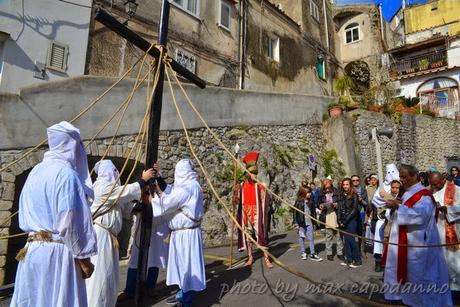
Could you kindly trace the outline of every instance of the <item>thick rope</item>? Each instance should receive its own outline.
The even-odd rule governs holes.
[[[241,225],[232,214],[226,202],[222,200],[214,186],[211,178],[196,153],[190,138],[187,128],[176,100],[169,75],[169,71],[165,70],[168,80],[170,90],[173,102],[180,121],[192,155],[199,165],[208,184],[217,200],[222,204],[231,219],[240,230],[246,234],[246,238],[248,238],[261,250],[272,258],[275,263],[285,270],[317,286],[320,286],[324,284],[315,281],[303,273],[288,266],[281,261],[258,243]],[[374,306],[385,306],[384,304],[380,304],[364,298],[354,295],[343,293],[330,293],[331,295],[340,297],[354,301],[359,301],[366,304]]]
[[[72,123],[77,120],[83,115],[87,112],[93,107],[116,86],[129,75],[133,68],[140,62],[141,58],[139,58],[121,77],[106,90],[75,116],[69,120],[69,123]],[[12,161],[4,166],[0,168],[0,173],[14,165],[28,156],[34,152],[47,143],[47,139],[44,139],[38,144],[26,152],[18,158]],[[145,53],[144,58],[146,58],[150,49],[154,47],[153,43]]]
[[[352,233],[350,233],[342,229],[330,226],[320,220],[315,218],[309,214],[297,208],[277,194],[267,186],[266,190],[277,199],[290,208],[298,212],[303,214],[319,224],[325,225],[327,227],[345,235],[348,235],[357,238],[370,241],[377,243],[387,244],[397,246],[405,246],[415,248],[427,248],[446,247],[459,245],[455,243],[446,244],[426,245],[420,245],[400,244],[392,242],[386,242],[362,236]],[[232,160],[238,164],[240,168],[247,172],[249,172],[245,166],[240,160],[236,159],[232,153],[225,145],[220,139],[218,135],[210,128],[201,114],[196,108],[188,95],[179,79],[173,74],[175,76],[176,82],[179,86],[184,96],[189,104],[193,110],[197,115],[205,127],[211,134],[214,138],[218,144],[229,156]],[[172,71],[172,68],[168,62],[167,64],[168,68]],[[261,183],[256,177],[255,182]]]
[[[146,104],[146,108],[142,122],[140,126],[139,132],[136,138],[136,144],[138,141],[139,135],[140,135],[144,125],[148,126],[147,124],[150,113],[150,107],[152,103],[152,99],[157,89],[157,85],[159,81],[160,69],[160,65],[156,65],[156,73],[154,82],[152,86],[153,90],[148,96],[147,94],[148,100]],[[125,169],[128,161],[128,158],[118,177],[112,186],[111,190],[110,190],[109,194],[104,201],[96,210],[93,214],[93,220],[98,217],[108,212],[113,209],[116,205],[118,200],[125,188],[129,179],[128,179],[120,192],[117,197],[115,201],[108,209],[102,212],[99,212],[108,200],[115,188],[116,183],[121,176]],[[159,59],[162,59],[165,51],[162,47]],[[130,157],[133,150],[135,146],[133,146],[128,157]],[[132,172],[134,172],[135,167],[133,167]],[[135,162],[137,165],[137,158]],[[148,94],[148,90],[147,93]]]

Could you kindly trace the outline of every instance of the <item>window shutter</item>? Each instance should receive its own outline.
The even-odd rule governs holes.
[[[49,46],[47,64],[47,68],[55,70],[62,72],[65,72],[67,69],[68,47],[67,45],[60,44],[56,42],[52,41],[51,41]]]

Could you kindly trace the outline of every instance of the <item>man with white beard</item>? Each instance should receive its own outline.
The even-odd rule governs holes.
[[[204,214],[203,201],[203,193],[197,178],[197,173],[193,170],[191,160],[183,159],[178,162],[175,169],[174,184],[169,194],[162,194],[159,199],[149,199],[152,204],[154,217],[163,217],[167,218],[169,227],[171,231],[166,282],[167,285],[178,285],[179,290],[176,296],[177,306],[181,306],[188,307],[192,306],[192,297],[194,292],[206,289],[206,282],[202,242],[201,226],[201,221]]]
[[[405,191],[401,199],[387,200],[385,206],[389,209],[394,209],[389,242],[399,245],[388,245],[388,254],[384,272],[385,300],[401,300],[405,304],[412,306],[452,306],[452,299],[449,287],[449,278],[447,266],[442,249],[438,247],[420,248],[406,246],[411,245],[426,246],[439,245],[440,241],[436,223],[436,205],[431,192],[420,183],[418,177],[418,171],[415,167],[408,165],[402,165],[399,170],[400,179]]]
[[[375,272],[382,272],[382,265],[383,243],[380,242],[384,240],[385,218],[385,208],[383,207],[387,199],[391,198],[391,183],[395,180],[399,180],[399,172],[395,164],[386,164],[386,174],[384,182],[380,186],[379,190],[375,193],[372,202],[374,208],[372,209],[376,211],[374,215],[377,219],[374,232],[374,240],[381,241],[379,242],[374,242],[374,247],[373,251],[375,260]]]
[[[89,259],[97,253],[96,239],[87,198],[93,198],[91,181],[89,176],[86,152],[81,142],[79,130],[67,122],[62,122],[47,128],[49,150],[45,153],[43,161],[34,167],[27,178],[20,196],[19,205],[19,227],[29,235],[26,245],[18,255],[19,264],[15,282],[15,289],[10,306],[34,306],[39,307],[62,306],[88,306],[84,279],[90,277],[94,268]]]
[[[94,219],[95,231],[97,236],[98,254],[92,257],[91,260],[95,267],[94,275],[86,281],[89,306],[108,307],[116,306],[118,290],[119,260],[119,256],[117,236],[122,227],[122,205],[133,200],[140,200],[142,191],[149,179],[155,175],[154,169],[150,169],[143,172],[142,177],[138,182],[128,184],[124,187],[120,184],[119,177],[119,172],[111,160],[101,160],[95,164],[95,170],[98,177],[93,185],[95,197],[91,209],[96,218]]]
[[[447,182],[444,176],[438,172],[432,172],[429,177],[429,180],[431,188],[434,193],[433,195],[438,204],[439,212],[437,224],[440,238],[442,244],[452,244],[443,248],[449,270],[450,284],[451,290],[458,291],[460,290],[460,255],[459,251],[460,219],[460,187],[455,185],[453,182]]]

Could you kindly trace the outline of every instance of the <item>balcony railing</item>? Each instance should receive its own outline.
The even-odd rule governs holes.
[[[399,60],[395,60],[391,65],[391,76],[395,78],[402,75],[412,74],[417,72],[429,70],[442,67],[447,66],[447,53],[445,50],[427,53],[410,58],[403,59]]]

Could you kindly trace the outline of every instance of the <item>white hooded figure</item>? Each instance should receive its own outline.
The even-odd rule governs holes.
[[[391,194],[391,182],[395,180],[399,180],[399,172],[395,164],[386,164],[386,174],[384,182],[380,184],[379,189],[374,195],[372,200],[372,204],[377,208],[381,208],[385,205],[386,197]],[[374,239],[379,241],[383,241],[384,237],[384,228],[385,218],[381,214],[377,214],[378,220],[375,228]],[[374,249],[373,253],[383,255],[383,244],[378,242],[374,242]],[[385,211],[388,211],[384,214],[389,214],[390,209]]]
[[[175,169],[175,177],[174,184],[169,194],[163,194],[161,198],[152,200],[153,212],[154,217],[168,217],[168,225],[171,231],[168,262],[166,284],[168,285],[178,285],[180,289],[176,298],[184,306],[191,306],[191,297],[194,291],[200,291],[206,289],[206,279],[202,244],[201,221],[204,214],[203,201],[203,193],[197,178],[197,174],[193,169],[191,160],[183,159],[178,162]]]
[[[92,213],[102,214],[94,220],[95,229],[97,236],[97,244],[99,253],[90,259],[95,266],[94,274],[86,281],[89,306],[112,307],[116,305],[118,290],[119,260],[119,256],[117,236],[122,227],[122,205],[140,199],[142,187],[146,182],[136,182],[131,184],[127,184],[124,189],[119,180],[119,172],[111,160],[102,160],[95,164],[95,171],[98,176],[94,184],[94,193],[95,197],[91,209]]]
[[[81,142],[79,130],[66,121],[47,128],[49,150],[45,153],[43,161],[34,167],[27,178],[20,196],[19,205],[19,226],[24,232],[29,233],[29,240],[25,247],[26,252],[24,257],[19,263],[15,281],[15,290],[10,306],[35,306],[39,307],[56,306],[87,306],[86,288],[80,263],[97,253],[96,235],[93,228],[90,209],[86,197],[92,197],[92,189],[88,169],[86,153]]]

